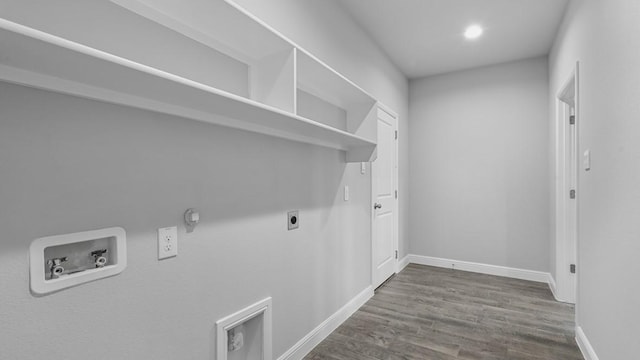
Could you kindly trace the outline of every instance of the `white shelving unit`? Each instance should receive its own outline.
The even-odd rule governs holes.
[[[184,36],[186,41],[195,41],[228,56],[247,67],[248,91],[238,95],[290,112],[294,112],[294,87],[295,82],[294,65],[294,46],[278,35],[230,5],[220,0],[189,0],[188,6],[179,1],[157,0],[110,0],[114,3],[142,17],[174,31]],[[228,65],[220,62],[215,62],[210,65],[222,72],[228,71]]]
[[[377,125],[374,111],[376,100],[359,87],[331,68],[310,54],[301,49],[297,49],[296,59],[297,57],[296,110],[298,115],[350,133],[375,143],[377,139]],[[347,154],[347,161],[357,161],[362,156],[354,153]],[[371,155],[375,158],[375,154]]]
[[[249,14],[227,2],[204,0],[191,0],[187,9],[181,2],[167,0],[111,0],[116,4],[139,17],[141,26],[155,26],[178,33],[179,46],[194,54],[207,54],[206,61],[210,62],[211,76],[198,77],[199,72],[181,68],[178,63],[153,59],[153,66],[122,54],[117,55],[0,18],[0,80],[66,94],[143,109],[346,151],[346,160],[350,162],[371,161],[375,159],[376,127],[373,110],[376,100],[350,81]]]

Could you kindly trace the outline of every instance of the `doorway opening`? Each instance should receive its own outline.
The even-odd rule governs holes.
[[[579,68],[577,63],[576,67],[556,96],[556,176],[555,213],[556,217],[555,242],[555,285],[554,294],[557,300],[569,303],[576,303],[578,230],[578,201],[579,197],[578,180],[579,123],[578,72]]]

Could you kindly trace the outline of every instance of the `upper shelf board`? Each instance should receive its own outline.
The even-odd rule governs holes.
[[[0,18],[0,47],[3,51],[0,57],[0,80],[33,87],[116,104],[129,106],[278,137],[346,151],[348,161],[370,161],[370,157],[374,156],[376,143],[360,137],[230,93],[89,47]]]
[[[141,16],[173,30],[181,34],[248,64],[252,64],[256,61],[264,58],[269,55],[293,49],[294,45],[247,16],[226,2],[210,0],[190,0],[187,7],[182,1],[168,0],[110,0],[114,3]]]
[[[355,105],[366,105],[370,107],[374,105],[376,101],[373,97],[346,78],[310,54],[303,50],[299,50],[297,56],[297,86],[302,90],[343,109],[348,109]]]

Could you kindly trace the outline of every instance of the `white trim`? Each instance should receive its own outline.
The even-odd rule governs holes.
[[[404,268],[410,264],[410,255],[407,255],[398,261],[397,265],[397,269],[396,273],[398,273],[405,269]]]
[[[575,205],[575,221],[573,225],[575,230],[575,246],[573,250],[574,254],[575,265],[579,268],[580,264],[579,256],[580,232],[579,228],[580,210],[580,200],[581,188],[580,183],[581,165],[580,148],[580,133],[582,114],[580,107],[580,61],[576,61],[575,68],[575,99],[574,114],[576,118],[575,136],[576,166],[576,188],[578,192]],[[574,305],[575,323],[579,323],[578,311],[579,313],[579,305],[577,299],[578,295],[578,284],[579,274],[576,272],[573,284],[572,293],[572,298]]]
[[[575,339],[577,344],[585,359],[586,360],[600,360],[596,353],[589,341],[584,332],[580,326],[576,326],[575,331],[576,334]]]
[[[555,251],[556,273],[554,274],[556,283],[555,293],[560,301],[575,303],[576,299],[577,274],[573,275],[568,270],[570,264],[578,264],[577,252],[578,246],[578,204],[580,196],[579,185],[580,164],[579,143],[580,114],[579,107],[579,62],[576,63],[574,68],[558,91],[555,98],[556,107],[555,122],[556,135],[555,142],[555,242]],[[576,120],[575,125],[568,125],[568,120],[572,106]],[[569,200],[568,193],[572,188],[578,192],[575,200]],[[572,151],[575,163],[571,168],[567,158]],[[575,132],[575,140],[572,148],[570,148],[571,139],[571,126]]]
[[[549,273],[538,271],[514,268],[478,263],[440,258],[417,255],[408,255],[410,263],[440,267],[492,275],[507,277],[544,283],[548,283],[549,279]]]
[[[557,292],[557,288],[555,280],[552,274],[549,274],[548,279],[549,288],[555,300],[557,301],[564,302],[558,297]]]
[[[336,312],[311,331],[277,359],[280,360],[298,360],[302,359],[315,347],[371,298],[374,294],[373,288],[369,286],[362,291]]]
[[[395,262],[395,273],[398,274],[399,253],[400,249],[399,248],[399,196],[395,197],[394,206],[394,220],[393,218],[394,228],[393,234],[394,240],[394,248],[396,253]],[[394,145],[394,172],[393,177],[394,187],[394,191],[398,193],[399,187],[399,135],[395,138]],[[377,107],[393,117],[395,120],[395,133],[400,134],[400,121],[398,113],[397,113],[379,101],[378,100]],[[378,125],[376,119],[376,128]],[[378,139],[376,139],[377,144]]]
[[[226,360],[228,353],[227,347],[229,330],[258,316],[263,316],[262,327],[263,344],[262,349],[262,358],[259,360],[272,360],[272,298],[268,297],[237,312],[219,320],[216,323],[216,360]]]

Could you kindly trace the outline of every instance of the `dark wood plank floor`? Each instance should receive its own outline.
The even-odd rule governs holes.
[[[375,296],[306,356],[306,360],[340,360],[403,359],[438,360],[442,359],[533,360],[584,360],[574,340],[574,306],[556,302],[546,284],[412,264],[377,290]]]

